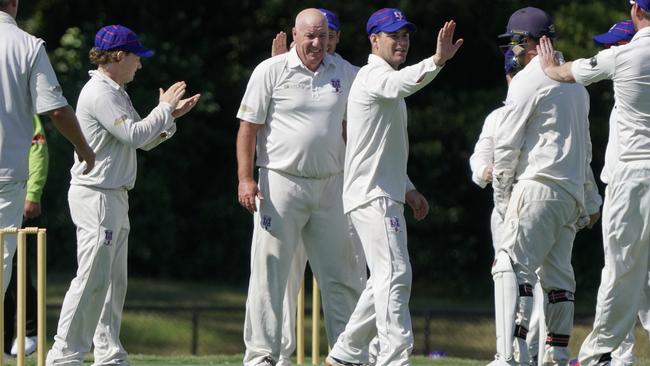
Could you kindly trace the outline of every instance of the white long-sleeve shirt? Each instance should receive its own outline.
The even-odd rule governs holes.
[[[132,189],[135,183],[137,170],[136,148],[150,149],[174,135],[176,128],[172,114],[173,109],[170,104],[163,102],[153,109],[148,116],[142,120],[133,106],[125,89],[100,71],[90,71],[91,78],[84,86],[79,96],[76,113],[82,132],[96,156],[95,166],[91,172],[84,175],[85,166],[76,159],[71,171],[71,184],[92,186],[105,189]]]
[[[417,64],[398,70],[393,69],[386,61],[379,57],[371,54],[368,59],[368,64],[360,69],[352,86],[348,100],[347,127],[347,142],[346,146],[343,195],[343,205],[346,213],[378,197],[386,197],[404,204],[406,192],[415,188],[406,175],[408,155],[407,112],[404,98],[416,92],[433,80],[441,68],[436,66],[431,56]]]
[[[571,70],[576,82],[586,85],[605,79],[612,80],[616,104],[616,111],[612,113],[612,117],[616,119],[615,140],[609,139],[607,150],[611,158],[607,168],[613,169],[615,165],[611,159],[623,161],[650,160],[650,27],[646,27],[639,30],[628,44],[603,50],[590,59],[578,59],[573,62]]]
[[[517,181],[526,179],[553,182],[569,192],[586,212],[595,213],[593,205],[600,202],[596,187],[589,182],[591,154],[591,143],[588,118],[589,108],[589,96],[584,87],[577,84],[563,84],[552,80],[543,73],[537,56],[527,66],[514,77],[509,87],[503,120],[497,129],[495,149],[495,161],[493,173],[493,186],[495,193],[495,204],[501,213],[505,212],[513,184]]]
[[[475,146],[474,151],[469,160],[472,173],[472,181],[484,189],[491,181],[487,181],[482,177],[487,168],[493,167],[494,161],[494,150],[496,130],[503,117],[504,110],[503,106],[494,110],[486,117],[480,134]]]

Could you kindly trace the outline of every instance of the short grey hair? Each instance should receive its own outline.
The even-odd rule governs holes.
[[[0,8],[6,8],[9,4],[10,0],[0,0]]]

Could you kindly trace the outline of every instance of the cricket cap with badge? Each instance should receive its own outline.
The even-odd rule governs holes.
[[[413,23],[409,22],[404,14],[401,10],[394,8],[383,8],[373,13],[370,17],[367,23],[366,29],[368,36],[381,32],[388,33],[395,32],[403,28],[407,28],[411,32],[415,32],[417,28]]]

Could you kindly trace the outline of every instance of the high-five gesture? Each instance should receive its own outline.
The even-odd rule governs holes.
[[[552,66],[559,66],[559,62],[557,60],[555,56],[555,51],[551,41],[547,36],[542,36],[537,47],[537,53],[539,57],[541,66],[543,71]]]
[[[271,56],[274,56],[282,54],[288,52],[287,43],[287,37],[285,32],[281,31],[276,35],[272,42]]]
[[[548,77],[559,82],[568,82],[572,83],[575,82],[571,69],[572,62],[569,62],[561,64],[557,58],[556,53],[551,40],[546,36],[542,36],[536,48],[540,63],[541,68]]]
[[[452,59],[463,43],[464,42],[462,38],[453,42],[454,33],[456,26],[456,22],[452,20],[444,23],[444,25],[440,30],[437,39],[437,43],[436,54],[434,54],[434,62],[437,66],[441,66],[445,64],[447,60]]]

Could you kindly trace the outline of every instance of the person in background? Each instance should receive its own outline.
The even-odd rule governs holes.
[[[59,132],[74,145],[77,158],[85,164],[81,171],[85,175],[93,169],[95,162],[95,155],[83,135],[73,110],[67,103],[46,52],[43,41],[21,30],[17,25],[15,18],[18,12],[19,0],[0,0],[0,69],[0,156],[0,228],[19,228],[22,224],[26,193],[26,183],[29,175],[28,156],[33,136],[33,117],[34,113],[48,115]],[[7,290],[11,278],[13,257],[16,249],[16,236],[9,236],[5,243],[3,258],[3,270],[4,274],[3,293]]]
[[[49,165],[49,156],[45,133],[38,114],[33,116],[34,131],[31,147],[29,151],[29,176],[26,187],[27,191],[23,214],[23,227],[40,227],[40,219],[42,212],[41,199],[47,178]],[[14,255],[12,277],[4,301],[4,353],[16,358],[17,352],[17,339],[14,339],[14,328],[17,302],[16,257]],[[37,310],[36,306],[37,294],[32,281],[32,276],[28,265],[26,272],[26,313],[25,354],[30,355],[36,351],[37,343]],[[27,235],[28,253],[36,248],[34,235]]]

